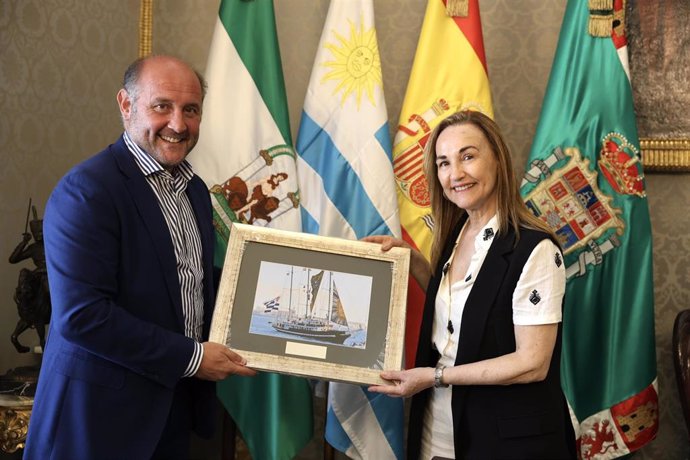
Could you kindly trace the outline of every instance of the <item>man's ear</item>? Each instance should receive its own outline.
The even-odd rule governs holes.
[[[120,89],[117,94],[117,100],[121,115],[124,120],[128,120],[132,109],[132,103],[131,99],[129,95],[125,89]]]

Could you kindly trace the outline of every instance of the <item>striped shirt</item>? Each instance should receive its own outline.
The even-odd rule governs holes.
[[[203,347],[199,342],[202,337],[204,300],[203,299],[203,273],[201,240],[195,216],[188,197],[185,193],[188,183],[194,175],[191,165],[185,160],[170,172],[165,169],[131,140],[126,131],[123,137],[138,166],[155,194],[170,232],[177,263],[177,272],[180,284],[185,336],[192,338],[196,342],[193,355],[182,377],[192,377],[199,368],[203,354]]]

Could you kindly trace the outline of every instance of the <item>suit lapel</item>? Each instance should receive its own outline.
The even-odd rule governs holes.
[[[474,285],[466,302],[462,320],[456,360],[456,364],[463,364],[473,362],[477,360],[487,321],[490,311],[493,306],[499,290],[498,285],[503,278],[508,268],[507,254],[513,251],[514,233],[510,231],[506,236],[499,235],[495,237],[483,263]]]
[[[180,330],[184,331],[184,321],[179,280],[177,272],[177,264],[170,232],[157,199],[151,187],[136,164],[122,137],[114,146],[113,152],[117,163],[124,177],[126,188],[130,194],[141,220],[150,234],[153,249],[159,261],[166,283],[166,287],[174,308]]]

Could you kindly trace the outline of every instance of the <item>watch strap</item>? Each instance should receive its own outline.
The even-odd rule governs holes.
[[[435,369],[434,374],[434,387],[437,388],[444,388],[449,386],[448,384],[444,384],[443,381],[443,373],[446,366],[439,364],[438,364]]]

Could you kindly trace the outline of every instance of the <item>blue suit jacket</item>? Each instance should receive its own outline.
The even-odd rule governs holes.
[[[164,217],[154,194],[121,137],[117,142],[71,170],[59,183],[48,201],[44,221],[44,237],[53,311],[25,451],[25,458],[151,458],[170,411],[175,389],[190,361],[193,351],[193,340],[184,336],[180,289],[172,240]],[[209,195],[203,182],[196,175],[188,185],[187,193],[196,217],[203,247],[204,285],[204,340],[208,335],[214,297],[212,274],[213,230]],[[203,434],[208,434],[214,387],[212,383],[190,378],[190,418],[196,421],[195,428]]]

